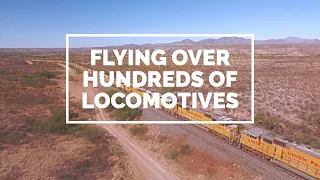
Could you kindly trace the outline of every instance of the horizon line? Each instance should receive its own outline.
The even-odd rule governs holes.
[[[185,37],[187,38],[182,40],[181,41],[189,39],[188,37],[213,37],[213,35],[218,36],[222,35],[221,36],[220,38],[205,38],[208,39],[218,39],[226,37],[236,37],[241,38],[246,37],[244,36],[251,37],[255,35],[253,34],[66,34],[66,38],[69,37],[89,37],[87,38],[94,37],[102,37],[100,36],[107,37]],[[96,46],[74,47],[71,48],[78,49],[84,48],[99,47],[117,46],[132,45],[138,45],[136,46],[146,45],[169,44],[171,43],[180,42],[180,41],[172,41],[174,42],[154,43],[148,43],[140,44],[130,43],[118,45],[112,45]],[[255,41],[259,41],[278,40],[284,40],[290,38],[296,38],[306,40],[319,40],[320,42],[320,38],[306,38],[295,36],[286,36],[288,37],[279,38],[257,39],[253,40]],[[64,49],[67,47],[0,47],[0,49]],[[234,44],[231,43],[226,45],[243,45],[245,44],[235,43]],[[292,43],[295,44],[313,44],[311,43]],[[198,41],[193,41],[196,43],[205,39],[202,39]],[[284,45],[281,43],[275,43],[276,46],[276,44],[280,44]],[[251,39],[245,38],[243,38],[249,40]],[[285,44],[289,44],[291,43],[287,43]],[[211,44],[206,44],[209,45]]]

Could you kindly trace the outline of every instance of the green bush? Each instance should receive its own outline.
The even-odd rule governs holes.
[[[54,81],[52,81],[49,79],[56,77],[56,73],[50,72],[42,72],[40,73],[36,73],[32,75],[26,75],[22,76],[20,82],[23,86],[30,87],[40,88],[51,85],[51,86],[54,85],[58,84]]]
[[[6,148],[4,146],[0,144],[0,151],[4,150]]]
[[[320,139],[319,138],[315,138],[310,142],[310,146],[317,149],[320,149]]]
[[[31,87],[40,88],[45,87],[46,83],[47,83],[47,79],[42,78],[38,78],[31,76],[23,76],[20,82],[21,82],[22,85],[26,87]]]
[[[58,112],[54,112],[51,117],[48,118],[44,120],[40,120],[35,122],[34,125],[34,130],[41,133],[50,133],[67,134],[70,129],[75,127],[78,125],[74,125],[66,124],[66,115],[65,111],[60,111]],[[78,114],[70,113],[70,120],[74,119],[74,118],[78,117]]]
[[[33,130],[40,133],[47,133],[68,134],[72,134],[79,135],[83,137],[92,142],[98,142],[101,138],[103,135],[104,131],[101,129],[97,127],[85,125],[80,125],[66,124],[65,111],[58,111],[60,112],[55,112],[51,117],[44,120],[39,120],[34,122],[33,126]],[[71,112],[69,116],[71,121],[79,116],[76,114]]]
[[[77,174],[66,173],[66,174],[59,175],[58,179],[61,180],[78,180],[79,178]]]
[[[177,151],[173,151],[169,153],[169,158],[172,159],[176,159],[178,156],[178,152]]]
[[[136,118],[141,116],[143,112],[142,110],[138,108],[133,108],[135,109],[130,108],[126,105],[123,107],[125,108],[117,109],[111,104],[108,104],[110,105],[106,108],[105,109],[106,112],[113,112],[113,114],[112,114],[116,119],[117,120],[133,121]],[[107,93],[109,97],[111,97],[116,93],[119,91],[112,90],[107,92],[105,93]],[[126,104],[125,103],[124,99],[120,98],[117,98],[116,101],[118,104],[122,103]],[[104,103],[105,99],[100,99],[100,102],[103,103]]]
[[[173,87],[163,87],[160,89],[160,93],[163,94],[169,92],[173,92],[175,88]]]
[[[94,142],[98,142],[101,138],[103,135],[104,131],[101,129],[97,127],[90,126],[86,126],[80,133],[80,135],[88,139],[89,141]]]
[[[20,140],[24,137],[24,133],[19,131],[19,132],[5,134],[1,134],[0,139],[0,144],[15,144],[19,143]]]
[[[266,128],[267,129],[272,130],[278,125],[279,125],[280,120],[275,117],[273,117],[269,115],[265,114],[261,112],[259,112],[255,114],[255,121],[257,124],[262,126]]]
[[[137,125],[139,126],[134,126],[129,129],[130,132],[132,136],[145,136],[146,132],[147,134],[148,128],[145,126]]]
[[[131,108],[126,105],[124,108],[115,110],[114,114],[113,114],[116,119],[117,120],[132,121],[136,119],[136,118],[141,116],[143,112],[141,109],[137,108],[131,109],[133,108]]]
[[[295,138],[300,142],[304,144],[309,145],[314,148],[319,149],[320,149],[320,138],[312,136],[308,133],[302,133],[300,132],[295,134]]]
[[[78,169],[83,169],[88,168],[92,166],[93,166],[93,162],[89,159],[85,159],[87,160],[80,161],[76,163],[75,168]]]
[[[181,144],[180,150],[179,152],[181,153],[179,154],[186,155],[190,154],[191,150],[191,149],[190,145],[186,144],[182,145]]]
[[[83,71],[81,69],[75,68],[74,67],[74,72],[75,70],[76,74],[82,74]]]
[[[36,73],[37,76],[44,77],[48,79],[54,78],[57,77],[57,73],[56,72],[42,71],[44,72],[40,72]]]

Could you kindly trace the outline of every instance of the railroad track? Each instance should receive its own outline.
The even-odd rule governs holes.
[[[290,179],[303,180],[308,179],[313,180],[315,179],[307,175],[304,177],[285,168],[277,165],[278,164],[275,164],[269,160],[261,153],[251,152],[245,149],[241,148],[238,144],[230,143],[231,142],[224,138],[219,134],[217,133],[211,133],[206,127],[199,125],[191,125],[194,127],[200,130],[206,134],[210,136],[214,136],[217,137],[226,144],[230,145],[243,152],[249,156],[254,158],[258,160],[262,163],[266,164],[266,166],[271,166],[279,171],[283,172],[286,176],[283,177],[283,179]],[[213,143],[204,139],[199,135],[190,131],[191,130],[185,129],[187,131],[193,135],[198,137],[200,139],[204,140],[206,143],[214,145],[213,144]],[[167,114],[172,115],[172,113],[165,110],[162,111],[166,113]],[[182,117],[175,117],[181,120],[188,120]],[[182,126],[191,126],[187,124],[185,125]]]
[[[243,148],[239,147],[239,145],[230,143],[229,141],[223,138],[219,135],[216,133],[210,133],[205,127],[198,125],[192,125],[196,128],[202,130],[202,131],[210,136],[213,136],[220,137],[218,138],[227,144],[236,148],[250,156],[269,166],[271,166],[276,169],[288,175],[282,178],[287,179],[290,177],[290,179],[303,180],[307,179],[310,180],[314,180],[316,179],[312,177],[304,174],[302,175],[291,171],[274,163],[266,158],[262,153],[258,153],[255,151],[249,151]],[[202,138],[201,137],[195,134],[192,134],[200,138]],[[207,143],[212,144],[211,142],[207,141],[204,139]],[[298,172],[300,173],[302,174],[302,172]],[[278,162],[281,163],[283,162]]]

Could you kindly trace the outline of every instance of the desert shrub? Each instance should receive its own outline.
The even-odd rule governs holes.
[[[208,167],[206,168],[207,172],[207,173],[209,177],[213,177],[215,173],[215,171],[213,167]]]
[[[310,146],[317,149],[320,149],[320,138],[313,138],[310,143]]]
[[[98,142],[101,138],[102,137],[104,132],[103,131],[103,130],[97,127],[89,126],[84,126],[86,127],[82,129],[80,133],[80,135],[84,137],[90,141],[93,142]]]
[[[4,146],[0,144],[0,151],[4,150],[6,148]]]
[[[40,88],[45,86],[47,80],[43,78],[36,78],[32,76],[22,76],[22,77],[21,81],[20,81],[23,86],[29,87],[33,87]]]
[[[116,119],[117,120],[133,121],[136,118],[141,116],[143,112],[142,110],[138,108],[133,108],[135,109],[129,108],[126,104],[125,107],[120,109],[116,109],[112,104],[108,104],[110,105],[106,108],[105,109],[106,112],[113,112],[113,114],[112,114]],[[106,92],[110,98],[114,94],[118,92],[119,91],[112,90],[107,92]],[[117,98],[116,101],[118,104],[123,103],[125,104],[125,101],[121,98]],[[105,99],[100,99],[100,102],[103,103],[104,103]]]
[[[158,138],[158,142],[160,143],[164,143],[167,139],[168,138],[164,135],[159,135]]]
[[[17,96],[18,97],[13,96],[10,98],[14,99],[13,103],[19,104],[25,106],[29,106],[37,104],[49,104],[53,102],[53,98],[40,92],[36,94],[29,92],[31,93],[21,94]]]
[[[57,111],[59,112],[54,112],[51,117],[48,118],[43,120],[39,120],[34,123],[34,127],[33,128],[36,132],[45,133],[50,133],[67,134],[70,129],[75,127],[78,125],[74,125],[66,124],[66,116],[65,111]],[[71,120],[75,118],[78,117],[78,114],[72,113],[71,111],[69,119]]]
[[[69,81],[76,81],[76,80],[73,76],[69,76]]]
[[[93,109],[83,109],[82,106],[82,102],[80,101],[76,101],[78,102],[71,101],[70,103],[70,107],[74,108],[82,112],[86,112],[91,113],[95,110]]]
[[[83,169],[93,166],[93,162],[89,159],[85,159],[87,160],[80,161],[75,164],[75,168],[78,169]]]
[[[117,146],[114,146],[110,147],[110,153],[115,156],[121,155],[123,152],[121,147],[116,145]]]
[[[320,138],[312,136],[308,133],[297,133],[295,136],[296,140],[301,143],[308,145],[309,145],[314,148],[319,149],[320,149]]]
[[[190,145],[186,144],[180,146],[180,151],[179,149],[180,154],[185,155],[186,155],[190,154],[191,150],[191,149]]]
[[[49,80],[55,76],[51,73],[44,75],[40,75],[36,73],[37,74],[29,75],[25,75],[21,77],[20,81],[21,85],[26,86],[24,87],[29,87],[42,88],[42,87],[55,85],[58,84],[54,81]]]
[[[83,71],[81,69],[75,68],[74,69],[75,73],[78,74],[82,74]]]
[[[179,154],[178,151],[173,151],[169,153],[169,158],[172,159],[176,159],[177,158]]]
[[[20,140],[24,137],[24,133],[20,131],[12,133],[7,133],[1,134],[0,140],[0,144],[15,144],[19,143]]]
[[[142,137],[140,136],[145,136],[148,130],[149,129],[145,126],[137,125],[138,126],[134,126],[129,129],[130,132],[132,136],[138,136]]]
[[[39,72],[35,74],[40,77],[44,77],[48,79],[54,78],[58,76],[56,75],[59,73],[55,72],[43,71],[44,72]]]
[[[314,112],[307,118],[310,123],[311,124],[318,125],[319,127],[320,123],[320,111],[316,111],[318,112]]]
[[[73,173],[74,174],[68,173],[60,175],[59,175],[58,179],[61,180],[78,180],[79,178],[77,174]]]
[[[42,120],[35,121],[33,125],[33,130],[40,133],[47,133],[68,134],[72,134],[81,136],[92,142],[98,142],[101,138],[103,135],[103,130],[97,127],[92,126],[84,125],[66,124],[65,111],[60,111],[59,112],[55,112],[52,116],[46,119]],[[71,121],[79,116],[77,114],[70,112],[70,121]]]
[[[28,116],[27,116],[22,119],[26,124],[31,125],[37,120],[32,117]]]
[[[126,105],[124,108],[115,110],[114,114],[113,114],[116,119],[117,120],[132,121],[138,117],[140,117],[142,115],[143,111],[141,109],[137,108],[131,108]]]
[[[163,87],[160,89],[160,93],[163,94],[168,92],[172,92],[176,89],[173,87]]]
[[[259,112],[255,114],[255,121],[257,124],[262,126],[266,128],[266,129],[273,130],[278,124],[279,126],[279,119],[278,119],[275,117],[273,117],[269,115],[265,114],[261,112]]]

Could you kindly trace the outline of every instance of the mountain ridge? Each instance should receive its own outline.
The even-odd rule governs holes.
[[[197,41],[193,41],[189,39],[187,39],[180,41],[169,43],[167,44],[187,44],[191,45],[202,44],[250,44],[251,40],[246,38],[238,37],[222,37],[217,39],[211,38],[204,39]],[[320,44],[320,39],[310,39],[306,38],[294,37],[290,36],[285,38],[275,39],[259,40],[255,40],[255,44]]]

